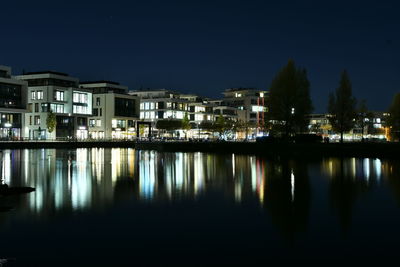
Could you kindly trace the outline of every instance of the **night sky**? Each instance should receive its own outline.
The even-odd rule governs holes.
[[[297,65],[304,67],[308,70],[315,112],[326,112],[328,93],[337,87],[342,69],[347,69],[353,84],[353,92],[357,98],[365,98],[372,110],[386,110],[394,94],[400,91],[400,24],[399,5],[394,1],[206,1],[108,1],[104,3],[82,1],[2,1],[0,8],[1,25],[0,46],[0,65],[10,65],[16,74],[26,71],[52,70],[69,73],[82,81],[104,79],[117,81],[133,89],[146,88],[165,88],[212,97],[221,97],[221,91],[230,87],[253,87],[267,89],[278,70],[286,64],[289,58],[293,58]]]

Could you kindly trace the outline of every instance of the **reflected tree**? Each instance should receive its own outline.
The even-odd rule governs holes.
[[[332,174],[329,191],[331,208],[336,212],[339,218],[340,226],[343,234],[346,235],[350,229],[352,220],[353,206],[362,193],[367,192],[368,186],[364,179],[358,179],[355,176],[355,170],[356,166],[349,160],[339,159],[331,159],[333,167],[337,171]]]
[[[309,213],[311,198],[311,191],[309,181],[307,164],[303,162],[283,160],[281,161],[272,163],[266,175],[265,192],[265,206],[269,213],[273,222],[279,227],[285,237],[290,242],[294,241],[297,233],[307,231]]]

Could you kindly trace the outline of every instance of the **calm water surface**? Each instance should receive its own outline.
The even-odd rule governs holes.
[[[307,265],[313,264],[326,265],[382,264],[397,260],[400,241],[400,163],[394,160],[351,158],[329,158],[318,160],[271,160],[256,156],[229,154],[222,155],[202,153],[165,153],[127,149],[86,149],[66,150],[43,149],[39,150],[3,150],[2,177],[9,186],[31,186],[36,188],[36,192],[26,195],[0,198],[0,254],[0,258],[16,258],[8,266],[154,266],[176,265],[197,266],[220,265],[258,266]],[[12,211],[3,211],[11,207]]]

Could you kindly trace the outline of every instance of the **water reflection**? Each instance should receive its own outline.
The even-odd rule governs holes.
[[[343,234],[347,234],[351,226],[352,217],[354,205],[359,198],[368,191],[369,188],[380,183],[382,172],[382,164],[380,159],[366,159],[352,158],[348,159],[338,158],[332,158],[324,161],[323,164],[324,170],[330,180],[330,190],[329,188],[330,203],[333,210],[337,213],[342,231]]]
[[[311,186],[310,169],[318,179],[321,175],[329,178],[325,181],[328,191],[315,201],[323,203],[325,196],[327,208],[330,206],[337,216],[342,229],[346,231],[350,228],[355,202],[372,187],[382,185],[387,179],[400,205],[400,181],[396,174],[400,172],[400,164],[395,161],[384,161],[377,159],[351,159],[330,158],[314,163],[298,160],[267,160],[256,156],[232,154],[224,155],[201,153],[163,153],[152,151],[137,151],[133,149],[96,149],[59,150],[51,149],[29,150],[8,150],[3,152],[1,176],[9,186],[30,186],[36,188],[36,192],[13,199],[13,205],[18,207],[18,212],[33,214],[41,218],[61,212],[76,211],[103,208],[123,200],[129,200],[143,202],[166,202],[183,201],[187,199],[199,199],[209,192],[216,192],[237,203],[250,203],[262,208],[285,237],[291,240],[299,233],[307,230],[314,191],[323,189]],[[322,172],[315,173],[316,169]]]

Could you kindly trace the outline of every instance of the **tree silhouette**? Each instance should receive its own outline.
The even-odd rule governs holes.
[[[399,139],[400,125],[400,93],[397,93],[394,97],[391,105],[389,109],[390,116],[387,119],[387,124],[390,128],[390,132],[391,134],[395,139]]]
[[[328,110],[330,114],[330,122],[334,131],[340,132],[341,139],[340,137],[341,142],[343,142],[343,133],[352,129],[354,125],[355,121],[356,113],[356,100],[352,94],[352,88],[350,80],[346,71],[343,71],[342,73],[339,87],[336,89],[335,93],[331,93],[329,97]]]
[[[286,66],[280,70],[280,71],[273,80],[270,87],[268,102],[268,114],[267,119],[277,121],[283,124],[286,137],[287,137],[294,132],[303,131],[307,125],[308,121],[306,116],[312,112],[313,107],[309,92],[310,84],[308,80],[306,70],[302,68],[296,68],[295,64],[293,60],[289,60]]]

